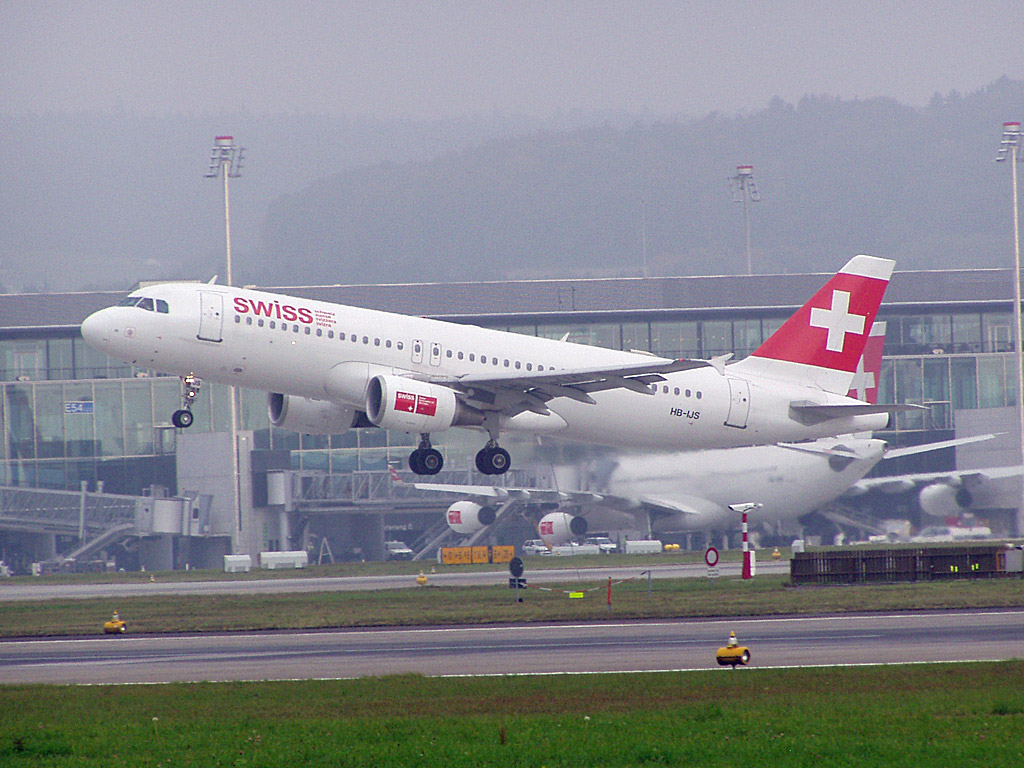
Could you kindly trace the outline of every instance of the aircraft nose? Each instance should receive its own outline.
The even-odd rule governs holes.
[[[86,317],[81,326],[81,334],[88,345],[101,350],[110,345],[112,328],[109,318],[109,310],[100,310]]]

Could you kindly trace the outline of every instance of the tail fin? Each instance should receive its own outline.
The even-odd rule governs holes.
[[[852,259],[819,290],[750,356],[730,367],[735,371],[742,371],[817,387],[829,392],[845,395],[849,390],[894,267],[894,261],[859,254]]]
[[[886,329],[886,321],[876,321],[872,326],[863,354],[855,372],[847,397],[874,404],[878,404],[878,384],[880,376]]]

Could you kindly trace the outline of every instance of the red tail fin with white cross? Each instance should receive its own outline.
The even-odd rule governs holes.
[[[873,325],[865,346],[865,350],[855,372],[853,381],[847,396],[851,398],[874,404],[878,404],[878,390],[885,339],[886,327],[886,321],[876,321]]]
[[[894,261],[859,254],[852,259],[750,356],[730,367],[733,372],[745,372],[820,387],[826,391],[844,395],[849,391],[894,267]]]

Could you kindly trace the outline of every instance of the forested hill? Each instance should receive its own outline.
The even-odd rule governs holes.
[[[584,129],[568,133],[540,132],[519,138],[499,139],[423,162],[368,165],[347,170],[271,204],[259,241],[260,281],[286,283],[437,281],[560,276],[639,275],[645,260],[651,275],[727,274],[745,272],[742,206],[733,202],[727,180],[740,164],[752,164],[762,200],[750,207],[754,272],[831,271],[856,252],[896,258],[898,269],[1007,265],[1012,259],[1010,168],[995,161],[1003,121],[1024,119],[1024,82],[1003,79],[975,94],[935,96],[926,108],[914,109],[886,99],[844,101],[826,97],[808,97],[793,105],[776,99],[764,110],[741,116],[713,115],[693,121]]]

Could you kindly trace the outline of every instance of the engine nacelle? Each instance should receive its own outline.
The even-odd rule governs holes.
[[[585,535],[588,527],[586,519],[580,516],[576,516],[563,512],[552,512],[542,517],[538,524],[538,533],[546,545],[550,547],[558,546],[567,542],[571,539]]]
[[[459,402],[454,391],[446,387],[395,375],[381,374],[370,379],[366,397],[366,412],[370,421],[381,428],[416,433],[427,433],[443,431],[453,426],[481,426],[485,418],[482,413]]]
[[[494,523],[496,518],[496,512],[493,508],[480,505],[470,501],[457,501],[448,508],[446,515],[447,524],[455,532],[461,534],[469,534],[474,533]]]
[[[270,421],[274,426],[308,434],[340,434],[356,426],[361,414],[355,408],[326,401],[315,400],[278,393],[269,393],[268,398],[268,409]]]
[[[943,483],[928,485],[920,491],[919,502],[922,510],[929,515],[938,518],[957,518],[970,507],[973,502],[972,494],[965,487],[956,487]]]

